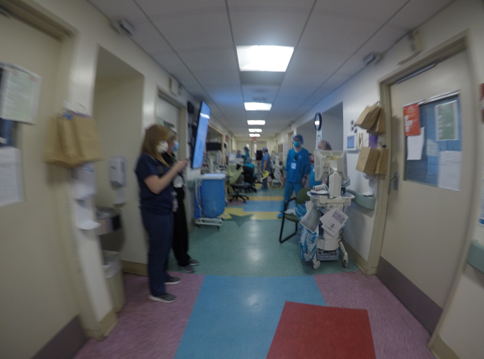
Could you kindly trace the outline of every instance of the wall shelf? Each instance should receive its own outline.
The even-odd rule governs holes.
[[[376,199],[374,196],[370,197],[367,197],[360,193],[349,189],[347,189],[347,192],[355,196],[355,199],[353,199],[353,202],[367,209],[374,210],[375,208],[376,203]]]

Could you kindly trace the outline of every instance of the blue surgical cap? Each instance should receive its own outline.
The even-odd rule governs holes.
[[[263,152],[267,152],[268,151],[267,147],[263,147],[262,150]]]
[[[302,144],[304,143],[303,138],[303,136],[299,134],[298,134],[293,137],[293,141],[297,141],[301,143]]]
[[[246,145],[244,148],[244,151],[249,151],[249,149]]]

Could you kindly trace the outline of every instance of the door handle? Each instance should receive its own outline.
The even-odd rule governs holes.
[[[399,173],[397,172],[396,171],[392,179],[391,177],[389,189],[390,189],[391,191],[392,185],[394,190],[398,190],[399,178]]]

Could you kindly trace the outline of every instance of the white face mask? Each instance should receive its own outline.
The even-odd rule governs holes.
[[[169,146],[167,141],[162,141],[158,144],[157,149],[157,151],[160,153],[164,153],[168,150]]]

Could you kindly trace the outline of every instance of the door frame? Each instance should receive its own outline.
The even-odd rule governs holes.
[[[441,58],[454,55],[460,52],[466,51],[471,79],[471,84],[476,91],[472,99],[473,108],[472,110],[475,128],[475,139],[478,151],[477,156],[478,163],[482,163],[482,121],[479,108],[479,88],[476,75],[476,67],[472,60],[472,50],[468,41],[469,35],[468,31],[463,31],[441,44],[421,54],[397,70],[379,80],[380,102],[386,113],[386,119],[387,133],[381,137],[390,150],[387,166],[391,170],[392,148],[392,112],[390,87],[398,80],[428,65]],[[377,198],[375,212],[375,218],[370,249],[365,272],[367,274],[376,274],[378,268],[385,230],[388,205],[390,180],[393,174],[389,173],[385,176],[380,176],[378,182]],[[430,348],[437,338],[444,319],[449,311],[451,300],[456,291],[459,280],[465,268],[465,264],[477,221],[480,196],[474,196],[471,205],[471,215],[468,220],[463,249],[460,255],[458,270],[454,278],[449,295],[446,299],[442,314],[428,344]],[[474,176],[473,193],[480,193],[480,182],[478,176],[482,167],[478,166],[477,171]]]

